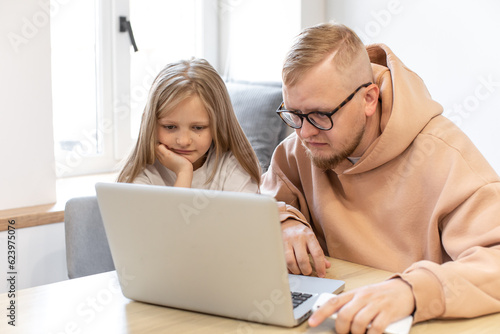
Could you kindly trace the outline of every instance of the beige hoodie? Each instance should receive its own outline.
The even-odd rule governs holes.
[[[410,70],[384,45],[367,46],[374,70],[374,82],[382,89],[378,112],[382,133],[371,145],[355,165],[346,160],[333,170],[323,171],[311,164],[296,134],[292,134],[279,145],[275,152],[268,172],[264,175],[261,191],[274,196],[288,205],[280,207],[282,221],[288,218],[296,219],[312,227],[324,251],[329,256],[395,272],[412,286],[416,302],[415,322],[438,317],[472,317],[500,311],[500,179],[481,154],[463,132],[441,114],[442,107],[431,98],[422,80]]]

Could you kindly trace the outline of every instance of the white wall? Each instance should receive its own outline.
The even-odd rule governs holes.
[[[255,81],[281,81],[281,71],[283,60],[295,37],[306,26],[323,22],[325,18],[325,0],[219,0],[219,13],[220,65],[221,73],[228,79]]]
[[[354,29],[366,43],[386,43],[406,65],[422,77],[434,99],[441,103],[445,109],[444,114],[459,126],[472,140],[495,169],[500,174],[500,155],[498,151],[500,136],[498,129],[500,122],[500,21],[498,17],[500,10],[500,2],[489,0],[441,0],[437,1],[429,0],[412,1],[406,0],[327,0],[327,18],[344,24]]]
[[[221,67],[228,78],[246,80],[280,81],[282,61],[294,38],[304,27],[331,20],[343,23],[355,30],[366,44],[375,43],[386,43],[406,65],[422,77],[434,99],[443,105],[445,114],[467,134],[495,169],[500,174],[500,155],[496,146],[500,141],[500,133],[497,129],[500,119],[500,40],[498,36],[500,29],[500,2],[491,0],[422,0],[418,1],[400,0],[269,0],[219,0],[220,9]]]
[[[1,0],[0,6],[0,153],[2,157],[0,167],[0,210],[56,202],[56,183],[54,162],[51,83],[50,18],[46,0]],[[67,277],[66,271],[63,223],[16,230],[16,269],[18,273],[17,289],[19,289],[61,280]],[[7,232],[0,232],[0,266],[5,274],[7,266]],[[7,291],[7,282],[3,279],[0,288],[0,293]]]
[[[60,281],[68,278],[67,273],[65,246],[64,223],[57,223],[48,225],[26,228],[16,230],[16,253],[17,289],[21,289]],[[7,232],[3,230],[0,234],[0,267],[3,274],[7,273]],[[6,279],[2,279],[0,285],[0,294],[7,292],[8,288]]]
[[[0,166],[0,210],[56,202],[54,156],[52,128],[51,70],[50,55],[50,19],[46,9],[41,6],[38,0],[1,0],[0,5],[0,126],[0,152],[2,159]]]

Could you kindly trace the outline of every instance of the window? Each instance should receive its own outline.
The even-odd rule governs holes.
[[[58,176],[69,174],[83,163],[83,157],[94,157],[103,153],[103,144],[102,139],[98,134],[98,98],[96,64],[96,37],[97,21],[96,14],[97,10],[95,1],[74,1],[67,4],[51,17],[52,70],[53,116],[55,123],[54,137]]]
[[[108,34],[112,21],[110,5],[99,1],[77,0],[61,4],[56,0],[51,0],[52,8],[58,8],[51,13],[52,81],[54,133],[56,168],[56,175],[60,177],[111,171],[118,161],[111,153],[113,149],[112,113],[109,96],[111,91],[109,87],[113,75],[109,68],[112,47]]]
[[[130,121],[131,137],[137,138],[141,117],[152,81],[158,73],[167,63],[181,59],[188,58],[197,54],[196,45],[197,31],[196,0],[176,1],[175,10],[172,10],[172,1],[140,0],[130,0],[131,19],[136,40],[139,44],[140,51],[132,54],[131,58],[130,99],[131,114]]]
[[[113,2],[93,0],[76,0],[62,4],[57,0],[51,0],[52,7],[58,9],[51,12],[52,67],[54,135],[57,177],[116,171],[118,162],[125,157],[135,142],[142,113],[152,81],[160,69],[169,62],[194,56],[207,58],[215,66],[217,43],[216,0],[207,1],[199,0],[117,0]],[[119,15],[130,19],[139,51],[133,52],[128,33],[119,33]]]

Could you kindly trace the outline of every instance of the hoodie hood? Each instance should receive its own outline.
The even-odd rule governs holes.
[[[334,171],[338,174],[357,174],[373,169],[399,156],[413,141],[430,120],[434,117],[441,114],[443,110],[442,106],[432,99],[422,79],[402,63],[388,47],[382,44],[374,44],[366,47],[372,65],[374,77],[374,83],[378,85],[380,89],[378,111],[373,117],[380,117],[380,130],[381,134],[368,148],[357,163],[348,167],[344,164],[340,164]]]

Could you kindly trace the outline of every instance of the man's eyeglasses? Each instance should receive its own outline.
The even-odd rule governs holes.
[[[282,102],[280,106],[276,111],[284,122],[289,126],[295,129],[298,129],[302,127],[304,118],[308,120],[310,124],[317,128],[321,130],[330,130],[333,126],[333,122],[331,118],[333,114],[334,114],[350,101],[361,88],[367,87],[373,83],[369,82],[364,84],[360,86],[342,102],[331,112],[327,112],[313,111],[309,113],[305,114],[300,111],[291,111],[284,109],[284,102]]]

